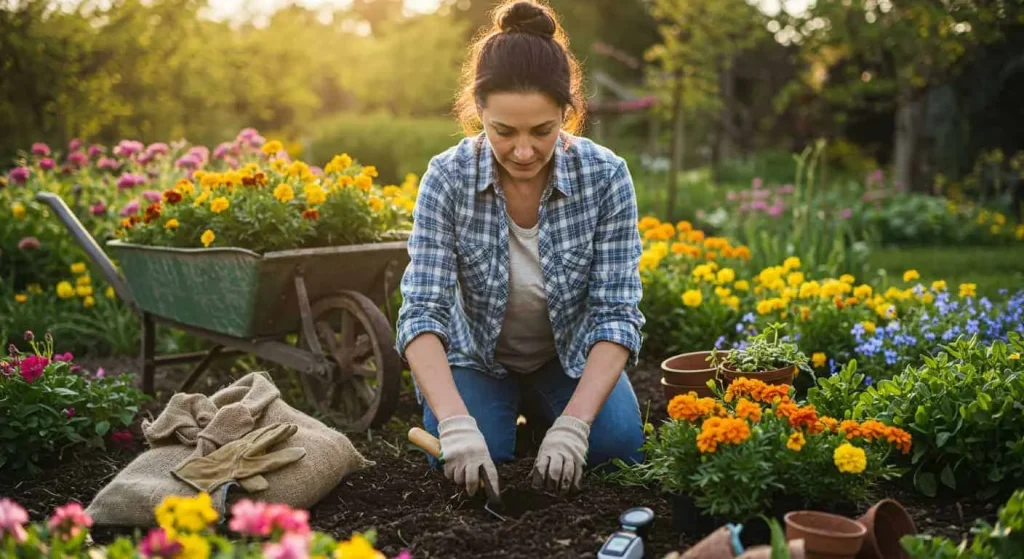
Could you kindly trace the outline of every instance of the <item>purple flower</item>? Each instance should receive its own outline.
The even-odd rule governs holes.
[[[72,408],[66,408],[64,411],[65,417],[70,418],[74,416],[76,412],[75,413],[75,408],[71,407]]]
[[[18,249],[22,251],[33,250],[39,249],[41,245],[40,241],[34,236],[29,236],[21,239],[18,244]]]
[[[873,380],[871,376],[866,376],[864,380],[864,384],[869,387],[873,384]]]
[[[97,167],[101,169],[112,170],[116,170],[120,165],[118,161],[112,158],[106,157],[101,157],[97,163]]]
[[[68,147],[69,151],[73,152],[79,150],[83,144],[82,140],[78,138],[73,138],[69,143]]]
[[[158,142],[148,145],[145,151],[148,155],[153,156],[166,155],[169,150],[168,144],[162,142]]]
[[[784,206],[780,203],[777,202],[768,208],[768,213],[771,217],[776,218],[782,215],[784,210]]]
[[[113,150],[114,155],[127,158],[139,153],[143,151],[144,146],[141,142],[133,140],[122,140]]]
[[[50,148],[46,143],[37,142],[32,145],[31,149],[31,153],[36,156],[45,157],[49,156],[51,152]]]
[[[89,159],[87,155],[79,151],[76,151],[69,154],[67,158],[68,163],[76,167],[83,167],[88,164]]]
[[[245,128],[237,135],[236,140],[239,144],[252,146],[253,147],[261,147],[266,141],[254,128]]]
[[[191,171],[197,169],[201,165],[201,161],[196,157],[191,154],[186,154],[178,159],[175,163],[175,166],[179,168],[186,169]]]
[[[140,204],[138,199],[134,199],[130,200],[118,214],[122,217],[128,217],[137,214],[140,208]]]
[[[842,219],[848,219],[852,217],[853,213],[852,209],[848,208],[846,208],[841,211],[840,215]]]
[[[117,187],[120,189],[130,189],[141,185],[146,182],[146,177],[142,175],[130,173],[123,173],[117,182]]]
[[[98,144],[93,144],[89,146],[87,152],[89,157],[94,158],[98,157],[104,154],[106,150],[105,147]]]
[[[28,180],[30,173],[29,169],[26,167],[20,166],[22,167],[17,167],[11,170],[8,175],[8,180],[12,183],[20,185],[24,185]]]
[[[100,216],[106,213],[106,207],[104,201],[100,200],[90,206],[90,214],[96,216]]]
[[[161,192],[154,190],[147,190],[142,193],[142,197],[152,203],[159,202],[162,198]]]
[[[54,169],[56,165],[55,161],[52,158],[46,157],[39,160],[39,166],[42,170],[47,171]]]

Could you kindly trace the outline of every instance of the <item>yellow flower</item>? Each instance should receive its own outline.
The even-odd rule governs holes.
[[[992,225],[990,228],[990,233],[993,235],[997,235],[1001,234],[1002,229],[1001,226],[997,225]]]
[[[14,296],[15,301],[18,303],[24,303],[28,300],[28,296],[23,293],[19,293]]]
[[[334,555],[334,559],[384,559],[385,556],[380,552],[374,549],[372,545],[366,538],[359,534],[355,534],[350,540],[340,542],[335,549]]]
[[[735,279],[735,271],[730,268],[723,268],[717,272],[717,281],[722,284],[727,283],[732,283]]]
[[[178,228],[180,224],[176,218],[171,218],[165,223],[164,228],[169,230],[173,230]]]
[[[337,179],[337,187],[342,188],[346,188],[352,186],[355,182],[353,177],[348,175],[343,175]]]
[[[886,318],[894,318],[896,311],[895,306],[891,304],[884,302],[875,306],[874,310],[879,317]]]
[[[183,535],[176,538],[176,541],[181,544],[182,549],[175,557],[179,559],[209,559],[211,551],[210,543],[205,537],[198,535]]]
[[[638,228],[641,232],[658,227],[661,223],[659,219],[655,217],[651,216],[645,216],[639,220],[638,224]]]
[[[80,274],[84,274],[87,270],[86,264],[79,262],[80,263],[75,263],[70,266],[71,273],[76,275]]]
[[[740,304],[740,299],[736,296],[731,296],[726,298],[724,302],[728,306],[735,310],[739,310]]]
[[[822,367],[826,364],[827,360],[827,355],[823,352],[815,352],[812,356],[812,363],[814,367],[818,368]]]
[[[201,237],[201,241],[205,247],[209,247],[211,243],[212,244],[216,237],[213,231],[209,229],[204,231]]]
[[[787,277],[787,284],[792,287],[797,287],[803,284],[805,280],[805,275],[801,272],[791,272]]]
[[[994,222],[998,225],[1004,225],[1006,222],[1006,217],[1003,213],[996,212],[994,215]]]
[[[368,202],[371,208],[375,212],[379,212],[384,208],[385,204],[383,200],[376,196],[369,196]]]
[[[195,198],[194,202],[194,206],[198,207],[199,206],[205,203],[208,198],[209,200],[210,194],[210,190],[204,190],[200,195]]]
[[[791,256],[793,257],[786,258],[783,263],[783,268],[787,271],[800,268],[802,264],[800,258],[795,256]]]
[[[304,187],[304,192],[307,204],[314,206],[321,204],[326,201],[326,194],[322,187],[317,184],[311,184]]]
[[[786,447],[797,452],[801,451],[803,447],[806,443],[806,440],[802,432],[796,431],[789,436]]]
[[[1018,240],[1024,240],[1024,224],[1019,224],[1015,229],[1015,238]]]
[[[66,281],[62,281],[58,283],[56,288],[56,292],[59,298],[64,299],[69,299],[75,297],[75,290],[72,286],[70,282]]]
[[[972,283],[964,283],[959,285],[959,295],[961,298],[966,297],[976,297],[976,284]]]
[[[867,460],[865,451],[848,443],[844,443],[835,449],[833,456],[833,461],[840,472],[858,474],[862,473],[866,467]]]
[[[91,285],[91,277],[87,274],[79,276],[76,280],[76,285]]]
[[[859,299],[867,299],[871,297],[873,293],[872,287],[866,284],[862,284],[853,289],[853,295]]]
[[[80,297],[85,297],[93,295],[93,291],[91,286],[78,286],[76,289],[76,295]]]
[[[715,288],[715,293],[718,297],[723,299],[731,295],[731,289],[719,286]]]
[[[378,177],[378,172],[375,166],[370,165],[368,166],[364,166],[361,171],[361,174],[370,177],[374,178]]]
[[[115,291],[114,290],[111,286],[108,286],[105,290],[104,295],[108,298],[113,299],[116,295]]]
[[[229,208],[229,200],[225,197],[219,197],[212,200],[210,204],[211,211],[215,214],[218,214]]]
[[[290,185],[286,184],[280,184],[274,189],[273,194],[274,198],[283,203],[286,203],[295,198],[294,191]]]
[[[89,308],[95,305],[95,301],[94,297],[90,296],[86,296],[83,300],[83,305],[85,308]]]
[[[799,294],[799,298],[804,299],[816,297],[821,294],[821,285],[816,281],[810,281],[800,286]]]
[[[876,323],[872,321],[865,321],[861,323],[866,333],[873,335],[877,329]]]
[[[326,173],[339,173],[349,168],[352,164],[352,158],[346,153],[334,156],[330,162],[326,165],[324,169]]]
[[[402,194],[403,192],[401,188],[395,185],[388,185],[383,188],[382,192],[384,196],[390,198],[394,198]]]
[[[904,272],[903,277],[903,282],[910,282],[919,279],[920,277],[919,273],[915,269],[911,269]]]
[[[947,284],[945,280],[937,280],[931,283],[932,290],[937,291],[945,291],[947,288]]]
[[[183,178],[176,183],[175,188],[176,191],[183,195],[189,195],[193,193],[195,189],[194,184],[189,179]]]
[[[749,291],[749,282],[746,280],[739,280],[734,283],[733,288],[737,291],[745,291],[743,292]]]
[[[843,274],[839,279],[840,281],[849,285],[851,285],[855,282],[855,278],[853,275],[847,274]]]
[[[36,283],[32,283],[27,286],[28,292],[34,294],[43,294],[44,292],[40,284]]]
[[[682,296],[682,300],[685,305],[691,307],[696,307],[700,305],[703,299],[701,291],[692,289],[686,291]]]
[[[18,202],[16,202],[11,205],[11,210],[14,218],[19,219],[23,219],[26,214],[26,209],[24,205]]]
[[[1009,359],[1014,360],[1019,360],[1020,358],[1020,353],[1013,353],[1008,356]]]
[[[267,142],[263,145],[261,149],[263,153],[268,156],[272,156],[278,153],[283,150],[283,143],[277,140],[272,140]]]
[[[372,186],[372,178],[366,175],[360,175],[354,178],[354,183],[356,187],[366,192],[370,190]]]

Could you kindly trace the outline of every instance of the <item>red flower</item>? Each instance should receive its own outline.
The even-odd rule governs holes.
[[[31,383],[43,375],[44,370],[49,363],[49,358],[32,355],[23,359],[20,364],[20,373],[26,382]]]
[[[316,221],[319,217],[319,213],[317,209],[312,208],[306,210],[302,213],[302,217]]]
[[[159,201],[148,206],[145,211],[144,218],[144,223],[149,223],[159,218],[161,213],[161,206]]]
[[[182,194],[174,190],[166,190],[163,194],[164,200],[169,204],[175,204],[179,203],[183,199]]]
[[[116,444],[122,447],[128,448],[132,446],[134,442],[134,438],[130,432],[126,430],[119,431],[115,431],[111,436],[111,440]]]

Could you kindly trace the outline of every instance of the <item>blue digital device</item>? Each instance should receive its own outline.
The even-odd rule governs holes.
[[[637,507],[625,511],[619,518],[621,529],[613,533],[604,543],[598,552],[597,559],[641,559],[644,555],[644,548],[643,535],[647,532],[654,517],[654,512],[646,507]]]

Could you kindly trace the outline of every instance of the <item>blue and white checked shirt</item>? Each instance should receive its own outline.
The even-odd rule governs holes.
[[[413,217],[415,222],[408,243],[410,262],[401,281],[402,304],[398,317],[396,348],[404,358],[406,345],[421,333],[432,332],[440,336],[452,366],[469,367],[502,379],[509,372],[493,359],[508,300],[509,234],[504,194],[495,182],[493,153],[483,132],[432,158],[422,178]],[[643,248],[637,225],[636,197],[626,162],[611,151],[587,139],[563,134],[556,145],[553,172],[542,196],[539,214],[539,251],[555,345],[565,373],[580,379],[590,348],[600,340],[611,341],[630,349],[629,367],[636,364],[641,344],[641,329],[645,320],[638,308],[642,292],[638,263]]]

